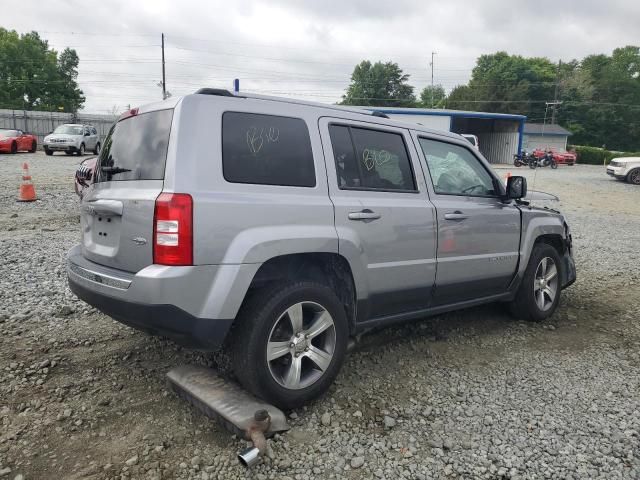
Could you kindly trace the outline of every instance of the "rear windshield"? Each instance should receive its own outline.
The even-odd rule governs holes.
[[[158,180],[164,179],[164,174],[173,110],[168,109],[138,115],[122,120],[113,125],[105,141],[99,160],[100,170],[96,181]]]

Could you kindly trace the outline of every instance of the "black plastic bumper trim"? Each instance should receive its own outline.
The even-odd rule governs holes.
[[[69,287],[73,293],[81,299],[119,322],[152,335],[168,337],[180,344],[193,349],[208,351],[215,351],[221,347],[234,319],[212,319],[196,317],[174,305],[166,304],[148,304],[123,300],[89,289],[68,277]]]

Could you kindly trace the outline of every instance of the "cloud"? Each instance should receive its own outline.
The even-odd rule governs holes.
[[[616,47],[637,43],[637,20],[640,16],[640,3],[617,0],[605,2],[569,0],[513,0],[508,3],[497,0],[472,1],[368,0],[305,2],[293,0],[239,0],[232,2],[196,0],[177,2],[169,0],[150,1],[106,0],[88,5],[83,1],[50,0],[46,2],[23,0],[20,8],[3,9],[3,26],[21,32],[36,30],[58,50],[71,45],[80,55],[79,82],[87,97],[85,111],[97,112],[144,103],[160,98],[160,32],[166,33],[167,87],[175,95],[192,92],[201,86],[231,87],[234,78],[241,78],[241,89],[327,102],[338,101],[347,85],[354,65],[364,59],[397,62],[408,74],[417,91],[430,82],[430,53],[435,50],[435,81],[448,89],[467,81],[478,55],[502,50],[527,56],[546,56],[554,61],[581,58],[591,53],[608,53]]]

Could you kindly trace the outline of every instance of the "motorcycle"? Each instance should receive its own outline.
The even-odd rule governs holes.
[[[522,153],[518,155],[518,154],[513,155],[514,159],[513,162],[514,166],[519,167],[525,165],[530,165],[531,161],[534,160],[535,162],[535,156],[531,153],[527,153],[526,151],[522,151]]]
[[[532,154],[529,163],[529,168],[534,169],[540,167],[545,167],[549,166],[553,169],[557,169],[558,166],[556,161],[553,157],[552,151],[546,151],[541,157],[537,157]]]

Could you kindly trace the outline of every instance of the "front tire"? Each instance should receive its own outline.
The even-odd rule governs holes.
[[[44,150],[46,155],[48,156],[52,156],[53,155],[53,151],[46,148]]]
[[[234,373],[242,385],[255,395],[281,408],[289,409],[298,407],[319,396],[328,389],[338,373],[345,358],[349,332],[345,309],[333,291],[326,286],[315,282],[302,281],[281,284],[259,290],[249,296],[237,316],[229,342]]]
[[[631,184],[638,185],[640,185],[640,167],[639,169],[635,169],[630,172],[627,176],[626,181]]]
[[[30,148],[29,153],[35,153],[37,149],[37,142],[35,141],[33,141],[31,146],[31,150]]]
[[[550,164],[551,168],[553,169],[557,169],[558,167],[558,165],[556,161],[552,161]]]
[[[561,287],[560,281],[561,275],[561,259],[556,249],[550,245],[543,243],[536,243],[533,249],[520,286],[513,301],[510,305],[511,313],[517,318],[537,322],[542,321],[554,314],[559,302]]]
[[[85,147],[84,143],[82,143],[78,151],[78,156],[84,156],[85,152]]]
[[[18,150],[16,141],[15,143],[14,141],[11,146],[10,154],[16,154]]]
[[[537,166],[537,162],[536,160],[532,160],[529,162],[529,166],[531,169],[535,169]]]

